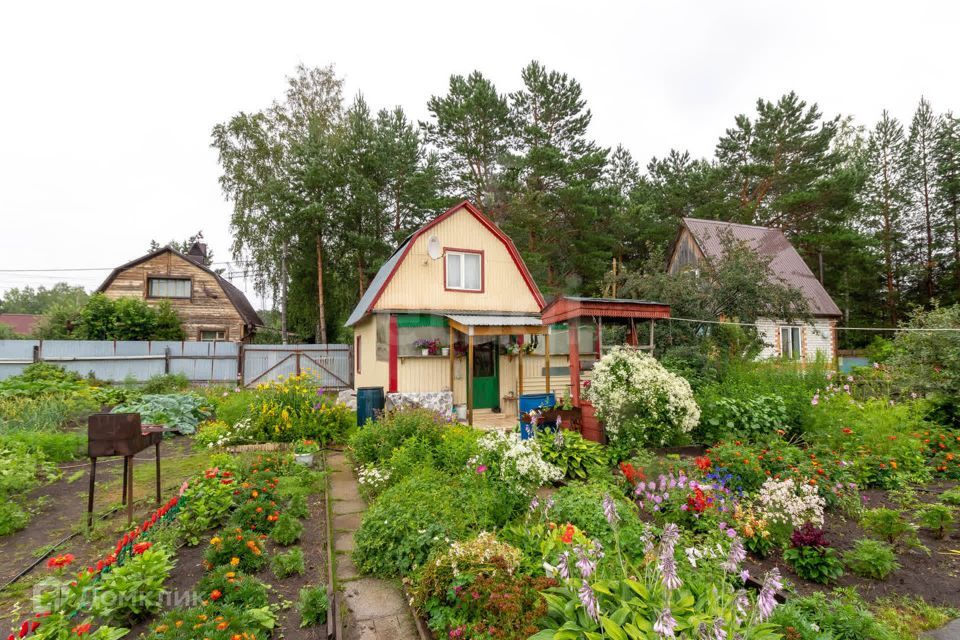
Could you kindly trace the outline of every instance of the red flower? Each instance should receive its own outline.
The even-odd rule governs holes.
[[[571,524],[568,523],[562,536],[561,537],[562,542],[566,544],[570,544],[572,542],[575,531],[575,527]]]
[[[85,623],[76,626],[72,629],[77,636],[82,636],[88,633],[91,629],[91,623]]]
[[[65,555],[56,556],[49,559],[47,563],[47,568],[61,568],[70,565],[74,560],[74,554],[63,554]]]
[[[151,548],[152,544],[151,542],[141,542],[143,543],[138,543],[133,546],[133,554],[137,555],[141,554],[150,548]]]
[[[706,471],[710,469],[712,465],[711,459],[707,456],[700,456],[695,458],[695,463],[698,468],[702,471]]]
[[[215,601],[219,600],[222,596],[222,592],[216,589],[211,592],[210,597],[211,600]]]

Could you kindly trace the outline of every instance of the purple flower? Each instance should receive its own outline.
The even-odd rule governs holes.
[[[575,549],[577,556],[576,566],[583,579],[589,579],[596,569],[596,562],[584,551],[583,547],[578,546]]]
[[[683,584],[677,573],[677,569],[675,560],[672,555],[665,556],[661,555],[659,562],[659,569],[662,575],[662,579],[665,587],[672,590],[678,588]]]
[[[740,573],[740,578],[745,584],[750,578],[750,573],[748,569],[743,569]]]
[[[658,634],[660,638],[671,638],[675,637],[674,629],[676,628],[677,624],[676,620],[673,618],[669,607],[665,607],[659,614],[653,626],[653,630]]]
[[[561,578],[565,580],[569,578],[569,552],[565,551],[560,554],[558,565],[558,572]]]
[[[529,506],[529,510],[532,512],[536,511],[539,506],[539,502],[538,497],[534,496],[531,501]]]
[[[782,584],[780,574],[778,569],[775,567],[766,574],[764,582],[757,598],[756,609],[757,617],[761,622],[769,618],[777,604],[775,596],[776,592],[782,588]]]
[[[578,594],[580,601],[584,607],[588,616],[594,620],[599,620],[599,612],[597,599],[596,595],[586,580],[584,580]]]
[[[746,558],[746,552],[744,546],[739,538],[734,538],[729,549],[727,560],[720,565],[727,573],[734,573],[738,571],[740,563]]]
[[[718,616],[715,620],[712,628],[713,640],[727,640],[728,635],[724,627],[725,622],[723,618]]]
[[[615,502],[609,494],[605,494],[603,498],[603,508],[606,519],[611,527],[615,526],[619,518],[617,511]]]

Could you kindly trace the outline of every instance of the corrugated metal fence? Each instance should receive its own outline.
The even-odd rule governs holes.
[[[29,364],[40,361],[52,363],[86,376],[92,373],[97,379],[113,382],[133,381],[142,382],[156,375],[167,373],[185,375],[191,382],[252,385],[275,380],[281,375],[310,371],[316,374],[324,386],[332,389],[352,387],[352,354],[349,345],[246,345],[230,342],[113,341],[41,340],[0,340],[0,380],[18,374]]]

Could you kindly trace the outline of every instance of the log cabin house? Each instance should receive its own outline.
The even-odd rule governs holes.
[[[653,348],[653,319],[669,317],[669,305],[631,300],[609,300],[561,297],[547,304],[511,239],[471,203],[464,201],[445,212],[405,239],[376,274],[345,324],[354,329],[355,387],[382,387],[389,396],[412,396],[414,403],[444,411],[438,405],[423,401],[423,396],[452,395],[452,405],[464,407],[468,423],[492,426],[516,425],[521,395],[553,392],[558,400],[566,396],[578,407],[581,381],[589,378],[589,369],[604,349],[599,318],[608,317],[615,323],[628,323],[627,341],[639,345],[635,319],[650,323],[649,337],[642,348]]]
[[[759,335],[765,346],[760,354],[761,358],[785,358],[808,362],[816,361],[818,355],[830,363],[837,357],[837,324],[842,312],[796,250],[779,229],[711,220],[684,218],[669,254],[667,269],[672,274],[687,269],[698,269],[702,262],[721,258],[723,251],[723,238],[728,235],[769,260],[769,265],[774,275],[783,282],[799,291],[806,301],[812,316],[809,322],[790,321],[776,318],[762,318],[757,321]]]
[[[144,300],[149,304],[167,300],[180,317],[188,341],[223,341],[246,342],[252,338],[257,328],[263,326],[262,321],[242,291],[204,264],[206,256],[206,246],[196,241],[185,255],[169,247],[163,247],[114,269],[96,291],[110,298],[132,297]]]

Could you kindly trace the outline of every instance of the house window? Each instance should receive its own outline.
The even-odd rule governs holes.
[[[208,330],[199,330],[199,341],[204,341],[208,342],[217,341],[224,341],[227,337],[227,331],[224,329],[208,329]]]
[[[356,373],[361,374],[361,362],[362,358],[361,351],[361,336],[357,335],[356,337],[355,360],[356,358]]]
[[[192,294],[192,281],[188,279],[160,278],[149,277],[148,280],[148,297],[153,298],[167,298],[190,299]]]
[[[470,291],[481,292],[483,288],[483,253],[459,250],[447,250],[445,268],[446,288],[452,290]]]
[[[801,332],[800,327],[792,326],[785,326],[780,328],[780,336],[781,356],[790,359],[800,359],[802,355],[801,340]]]

